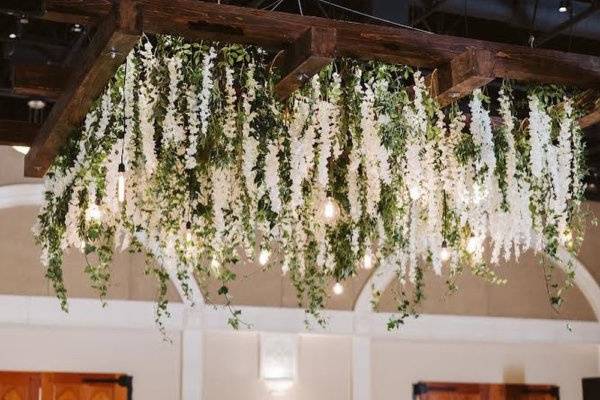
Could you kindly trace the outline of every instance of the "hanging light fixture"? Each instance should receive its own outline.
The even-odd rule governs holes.
[[[102,216],[102,211],[99,206],[96,202],[92,202],[89,206],[86,212],[86,220],[88,221],[92,221],[97,222],[101,220]]]
[[[336,282],[333,286],[332,290],[335,295],[340,295],[343,293],[344,289],[343,285],[339,282]]]
[[[284,394],[293,386],[296,376],[296,370],[298,346],[298,340],[297,335],[273,333],[260,333],[260,377],[265,383],[270,394],[274,396],[279,396]]]
[[[443,241],[442,246],[440,253],[440,259],[444,262],[448,261],[450,259],[451,255],[450,250],[448,249],[446,241]]]
[[[477,250],[479,246],[480,245],[479,240],[476,236],[473,235],[468,239],[466,249],[469,254],[474,254]]]
[[[367,270],[370,270],[373,266],[373,257],[369,248],[363,257],[362,262],[362,267]]]
[[[409,194],[411,199],[415,201],[418,200],[421,196],[421,190],[419,186],[416,185],[409,188]]]
[[[118,167],[118,201],[122,204],[125,200],[125,166],[123,162],[121,162]]]
[[[339,212],[338,207],[334,199],[328,196],[325,201],[323,207],[323,216],[326,222],[329,223],[333,222],[337,217],[338,213]]]
[[[564,13],[568,11],[569,7],[569,1],[567,0],[560,0],[559,5],[558,11],[561,13]]]
[[[260,251],[258,259],[258,261],[261,266],[265,266],[268,262],[270,257],[270,253],[268,249],[264,248],[263,247]]]
[[[188,243],[192,241],[192,226],[191,221],[188,220],[186,223],[186,240]]]

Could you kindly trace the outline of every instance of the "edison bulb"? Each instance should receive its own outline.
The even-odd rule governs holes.
[[[334,200],[329,197],[325,200],[325,201],[323,209],[323,214],[324,218],[328,221],[332,221],[336,217],[337,213],[337,207],[334,201]]]
[[[472,236],[468,239],[466,249],[468,253],[473,254],[476,252],[479,246],[479,241],[476,236]]]
[[[268,262],[270,257],[270,253],[269,250],[262,248],[259,254],[258,261],[261,266],[265,266]]]
[[[122,204],[125,200],[125,165],[122,163],[120,163],[118,169],[118,201]]]
[[[443,244],[440,253],[440,259],[444,262],[448,261],[450,259],[451,255],[450,251],[445,244]]]
[[[418,200],[421,196],[421,190],[419,186],[413,186],[409,188],[409,194],[411,199],[414,200]]]
[[[98,221],[100,220],[102,216],[102,212],[98,205],[94,203],[92,203],[87,210],[86,214],[86,218],[89,222],[90,220],[94,221]]]
[[[372,268],[373,266],[373,257],[370,252],[367,252],[364,256],[362,262],[362,264],[363,268],[368,270]]]
[[[336,295],[340,295],[343,293],[344,289],[342,284],[338,282],[336,282],[333,286],[333,293]]]

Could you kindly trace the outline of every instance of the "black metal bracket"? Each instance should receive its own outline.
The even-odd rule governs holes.
[[[127,389],[127,400],[133,400],[133,377],[128,375],[122,375],[117,378],[90,378],[81,380],[84,383],[88,383],[92,384],[97,383],[107,383],[116,384]]]
[[[426,394],[429,390],[427,384],[422,382],[418,382],[420,383],[413,384],[413,400],[417,400],[418,396]]]

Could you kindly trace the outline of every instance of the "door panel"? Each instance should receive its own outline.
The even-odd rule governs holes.
[[[432,382],[420,382],[414,386],[414,398],[418,400],[559,400],[558,387],[547,385],[524,385],[482,384],[454,383]]]
[[[17,373],[0,371],[0,400],[127,400],[127,389],[113,382],[122,375],[116,374],[89,374],[67,373],[33,373],[27,372]]]

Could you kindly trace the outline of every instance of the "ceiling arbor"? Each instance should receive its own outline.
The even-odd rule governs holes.
[[[42,177],[63,143],[74,128],[79,126],[90,106],[143,32],[181,35],[191,40],[212,40],[255,44],[284,51],[278,64],[283,71],[283,78],[276,89],[280,98],[286,97],[336,56],[372,59],[415,66],[434,72],[429,76],[430,88],[442,104],[449,104],[497,78],[563,84],[592,89],[583,93],[579,98],[589,113],[580,121],[585,128],[600,122],[600,107],[597,103],[600,80],[600,57],[441,35],[411,29],[359,23],[252,8],[248,6],[261,6],[264,2],[244,2],[246,7],[193,0],[122,0],[114,4],[109,0],[76,1],[72,0],[23,0],[3,2],[1,7],[0,40],[4,56],[0,66],[0,144],[32,146],[25,162],[25,175]],[[48,105],[41,112],[44,123],[40,125],[27,107],[28,99],[41,99]],[[426,23],[437,10],[423,10],[415,25]]]

